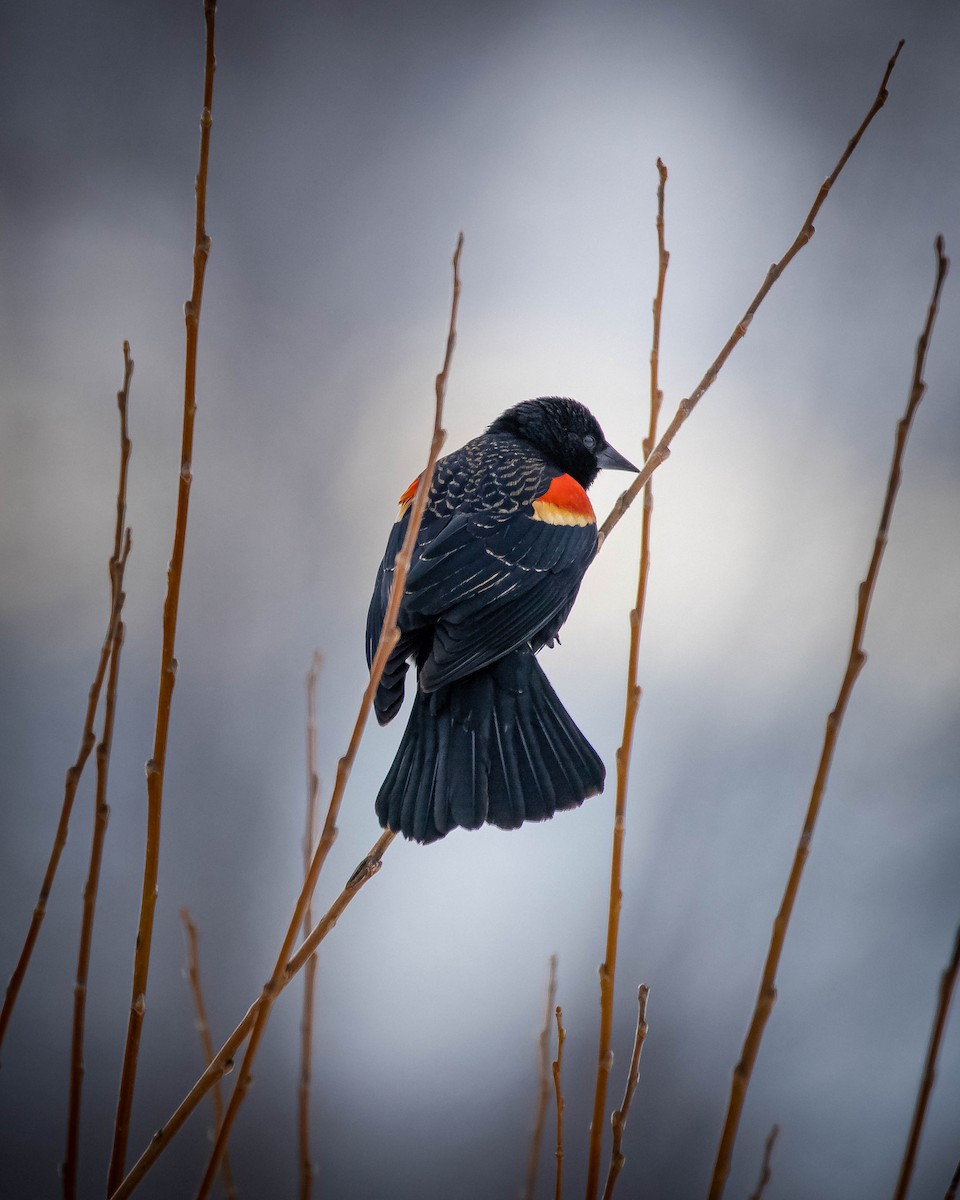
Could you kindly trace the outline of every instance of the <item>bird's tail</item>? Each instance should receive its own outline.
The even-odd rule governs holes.
[[[603,790],[604,764],[564,708],[532,652],[525,646],[478,673],[427,694],[419,689],[400,747],[376,800],[376,810],[382,826],[424,843],[441,838],[453,827],[477,828],[485,822],[512,829],[529,820],[544,820],[559,810],[574,807]]]

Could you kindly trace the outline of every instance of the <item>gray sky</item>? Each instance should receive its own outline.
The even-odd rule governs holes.
[[[454,241],[464,229],[463,296],[446,420],[455,447],[520,398],[561,392],[588,403],[620,451],[637,460],[645,427],[657,155],[669,166],[662,377],[668,415],[714,357],[867,109],[899,36],[907,39],[888,100],[818,219],[816,236],[777,286],[657,477],[653,573],[641,663],[643,691],[631,788],[610,1108],[620,1098],[640,981],[650,984],[650,1033],[627,1139],[623,1195],[704,1195],[726,1099],[847,646],[933,273],[935,233],[960,258],[960,11],[948,3],[254,5],[221,6],[208,217],[213,244],[203,308],[194,470],[164,814],[159,901],[131,1153],[136,1155],[199,1073],[178,909],[186,903],[199,925],[208,1004],[218,1042],[231,1030],[269,973],[298,890],[304,799],[303,679],[314,647],[323,648],[321,770],[329,787],[364,685],[363,621],[397,495],[423,465],[445,332]],[[134,350],[127,635],[111,781],[111,816],[91,970],[81,1175],[87,1193],[101,1192],[129,1000],[166,567],[172,536],[182,397],[182,305],[189,292],[202,48],[202,4],[7,6],[0,36],[0,707],[0,969],[10,972],[35,901],[106,620],[123,338]],[[960,914],[960,538],[960,345],[956,278],[949,280],[866,644],[870,656],[849,711],[781,968],[779,994],[746,1106],[728,1195],[751,1191],[770,1124],[780,1122],[771,1198],[870,1197],[893,1190],[940,977]],[[320,956],[314,1125],[321,1194],[340,1198],[513,1195],[523,1172],[536,1095],[536,1044],[550,952],[558,952],[564,1012],[568,1191],[581,1188],[592,1085],[613,802],[608,794],[541,826],[454,834],[430,848],[395,843],[379,875],[344,917]],[[0,1181],[20,1198],[54,1195],[64,1140],[72,987],[92,806],[92,771],[83,784],[44,930],[4,1050],[0,1089]],[[588,576],[560,648],[542,656],[554,686],[614,772],[639,533],[638,510],[623,521]],[[279,1002],[231,1148],[242,1197],[294,1194],[298,986]],[[372,803],[404,719],[364,741],[317,904],[328,902],[378,834]],[[949,1023],[913,1194],[941,1196],[960,1155],[960,1024]],[[210,1113],[197,1114],[142,1189],[144,1197],[190,1195],[202,1172]],[[605,513],[622,479],[598,480],[594,507]]]

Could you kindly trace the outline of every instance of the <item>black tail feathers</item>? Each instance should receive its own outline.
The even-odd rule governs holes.
[[[480,672],[427,694],[419,689],[399,750],[376,799],[376,811],[382,826],[424,843],[439,839],[455,827],[476,828],[486,822],[512,829],[529,820],[545,820],[559,810],[575,807],[603,789],[605,770],[601,760],[564,708],[532,652],[525,646]]]

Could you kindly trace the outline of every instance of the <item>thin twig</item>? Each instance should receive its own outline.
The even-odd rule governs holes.
[[[199,1034],[205,1064],[209,1066],[214,1057],[214,1050],[200,978],[198,930],[186,907],[181,907],[180,914],[186,934],[188,955],[187,970],[196,1016],[196,1027]],[[229,1156],[225,1154],[221,1167],[222,1180],[228,1200],[235,1200],[236,1193]],[[219,1079],[213,1083],[212,1096],[215,1120],[217,1127],[222,1119],[223,1101]]]
[[[649,478],[668,456],[674,436],[713,383],[735,346],[744,336],[758,308],[776,281],[799,251],[811,240],[815,231],[813,223],[836,180],[876,114],[887,100],[887,85],[903,43],[902,39],[888,63],[878,92],[872,106],[832,171],[822,185],[794,241],[781,259],[770,267],[760,288],[726,343],[693,392],[681,401],[671,422],[654,450],[647,455],[644,465],[629,487],[617,500],[600,530],[601,544],[626,512]]]
[[[603,1200],[611,1200],[616,1182],[625,1161],[625,1157],[622,1152],[622,1140],[630,1107],[638,1084],[641,1053],[648,1030],[646,1018],[646,1010],[649,988],[646,984],[638,987],[638,1015],[630,1067],[621,1106],[612,1115],[613,1144],[610,1164],[603,1194]]]
[[[124,599],[123,586],[125,567],[132,545],[130,529],[126,525],[126,496],[128,467],[131,449],[127,422],[130,384],[133,368],[129,343],[123,342],[124,363],[123,384],[117,395],[120,430],[120,459],[113,555],[109,561],[112,637],[110,646],[103,733],[96,751],[96,775],[95,808],[88,873],[83,894],[83,908],[74,996],[66,1149],[61,1175],[65,1200],[73,1200],[77,1194],[81,1097],[84,1072],[84,1045],[86,1001],[96,902],[109,809],[107,802],[107,782],[116,707],[119,667],[125,629],[121,616]]]
[[[541,1143],[549,1098],[550,1076],[550,1056],[549,1051],[551,1018],[555,1005],[557,989],[557,957],[554,953],[549,960],[549,975],[544,1023],[538,1040],[539,1050],[539,1072],[538,1103],[529,1152],[523,1197],[527,1200],[533,1200],[535,1194]]]
[[[107,1189],[112,1192],[123,1179],[146,996],[158,884],[163,785],[172,695],[178,666],[175,654],[177,620],[184,555],[192,471],[194,420],[196,412],[196,379],[199,326],[205,272],[211,243],[205,227],[206,196],[211,130],[215,60],[214,45],[216,0],[204,0],[205,34],[205,59],[199,164],[196,179],[196,212],[192,294],[185,306],[186,341],[183,420],[175,530],[163,612],[163,632],[153,754],[146,766],[148,811],[141,903],[135,952],[130,1011],[121,1074]]]
[[[554,1083],[556,1100],[557,1127],[555,1156],[556,1160],[555,1193],[555,1200],[562,1200],[563,1156],[563,1113],[565,1104],[561,1084],[562,1058],[563,1048],[566,1035],[562,1023],[562,1007],[558,1005],[555,1012],[558,1040],[557,1058],[552,1065],[552,1071]]]
[[[110,560],[111,597],[109,618],[94,679],[88,692],[87,705],[78,756],[66,773],[64,798],[53,844],[37,901],[17,964],[9,980],[0,1014],[0,1046],[3,1041],[46,912],[46,908],[61,855],[66,843],[73,804],[85,764],[96,743],[94,728],[95,717],[125,598],[117,579],[117,570],[125,555],[122,548],[126,509],[126,476],[129,457],[129,440],[126,436],[126,411],[134,365],[130,352],[129,342],[123,343],[124,365],[123,385],[117,396],[121,425],[120,480],[117,499],[118,511],[113,554]]]
[[[301,1024],[301,1062],[298,1095],[298,1138],[300,1185],[300,1200],[310,1200],[314,1168],[310,1152],[309,1115],[313,1044],[312,1024],[313,1020],[317,955],[310,955],[304,973],[304,988]],[[314,652],[312,663],[306,679],[307,711],[306,737],[307,793],[306,825],[303,843],[304,865],[304,879],[307,875],[318,835],[318,800],[319,788],[318,761],[317,682],[323,656],[318,652]],[[306,905],[303,927],[304,936],[308,937],[313,925],[312,897]]]
[[[923,330],[917,344],[913,376],[906,411],[897,427],[895,445],[880,521],[867,574],[859,587],[855,622],[847,665],[834,709],[827,719],[821,754],[802,829],[780,907],[775,920],[755,1006],[739,1061],[734,1070],[725,1122],[718,1149],[709,1192],[710,1200],[720,1200],[729,1171],[732,1152],[747,1090],[767,1020],[776,998],[776,976],[790,918],[823,798],[838,734],[853,688],[866,659],[862,646],[870,605],[889,533],[890,523],[901,476],[901,464],[911,424],[925,390],[923,375],[927,350],[949,264],[945,256],[942,236],[936,237],[936,279]]]
[[[960,1191],[960,1163],[959,1161],[945,1195],[944,1200],[956,1200],[957,1196]]]
[[[156,1132],[145,1150],[119,1186],[110,1196],[110,1200],[124,1200],[132,1194],[164,1149],[168,1146],[204,1097],[219,1080],[234,1069],[234,1057],[249,1034],[261,1001],[258,997],[192,1088],[168,1120]],[[391,831],[384,831],[352,874],[339,895],[285,967],[279,987],[281,991],[291,982],[337,923],[339,917],[365,884],[378,873],[386,850],[396,835]]]
[[[309,900],[336,834],[336,821],[347,782],[385,665],[399,638],[397,619],[405,581],[433,477],[434,468],[446,435],[442,425],[443,405],[456,334],[456,320],[460,290],[459,266],[463,240],[461,232],[453,257],[453,292],[444,363],[435,383],[435,412],[433,436],[426,466],[420,478],[403,544],[395,560],[394,577],[378,647],[346,754],[339,761],[333,792],[321,836],[287,931],[271,977],[264,986],[253,1026],[235,1086],[197,1194],[197,1200],[204,1200],[209,1195],[219,1160],[227,1144],[233,1123],[250,1085],[252,1066]]]
[[[748,1200],[762,1200],[762,1196],[772,1176],[772,1169],[771,1165],[774,1146],[779,1133],[779,1126],[774,1123],[766,1140],[758,1183],[756,1188]]]
[[[601,1013],[593,1111],[591,1120],[586,1194],[589,1200],[597,1200],[607,1091],[612,1060],[611,1044],[614,1008],[614,991],[622,894],[621,888],[627,796],[631,752],[641,692],[638,675],[639,648],[649,579],[651,527],[653,510],[652,479],[645,484],[636,603],[629,614],[630,634],[627,681],[621,744],[616,753],[617,784],[612,844],[607,928],[604,960],[600,968]],[[669,259],[664,232],[664,202],[667,168],[658,157],[659,182],[657,196],[658,280],[653,306],[653,328],[650,361],[650,389],[648,433],[642,444],[647,457],[656,441],[657,427],[663,396],[659,386],[659,348],[664,288]]]
[[[937,1007],[931,1032],[922,1077],[917,1096],[914,1112],[893,1200],[905,1200],[908,1192],[927,1108],[936,1077],[936,1064],[953,992],[960,972],[960,928],[958,928],[951,958],[941,977]]]
[[[283,988],[301,970],[310,957],[335,926],[340,916],[360,887],[379,872],[386,850],[396,837],[395,832],[386,830],[380,836],[368,854],[352,873],[340,895],[286,964],[283,971]]]

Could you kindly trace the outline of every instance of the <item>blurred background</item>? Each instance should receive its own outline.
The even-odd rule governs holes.
[[[899,37],[907,38],[888,100],[821,213],[815,238],[782,278],[656,478],[652,582],[641,656],[642,697],[631,785],[610,1106],[619,1102],[633,1034],[636,984],[651,985],[642,1078],[627,1132],[623,1195],[704,1195],[729,1088],[846,652],[934,270],[934,234],[960,258],[960,10],[950,3],[564,3],[234,3],[221,5],[208,213],[212,245],[202,316],[194,470],[164,807],[159,900],[130,1153],[135,1158],[202,1068],[184,965],[181,904],[198,922],[207,1001],[218,1046],[269,975],[299,887],[305,798],[304,679],[315,646],[327,657],[320,685],[321,769],[326,795],[365,683],[362,624],[397,497],[424,462],[449,307],[451,250],[464,229],[463,296],[445,420],[453,448],[521,398],[559,392],[588,403],[616,447],[638,461],[647,411],[657,154],[669,167],[662,371],[666,418],[712,361],[869,106]],[[124,337],[132,343],[130,518],[133,534],[107,842],[90,981],[81,1157],[83,1193],[102,1194],[130,994],[167,562],[172,544],[182,403],[183,301],[189,296],[203,47],[201,2],[7,6],[0,43],[0,564],[0,969],[10,974],[35,903],[107,618]],[[872,1197],[893,1191],[943,968],[960,914],[960,406],[959,279],[949,279],[866,643],[869,659],[851,703],[782,963],[779,992],[746,1105],[728,1195],[753,1188],[768,1128],[780,1122],[771,1198]],[[320,1196],[514,1196],[527,1158],[549,954],[558,953],[565,1045],[567,1190],[581,1190],[595,1063],[613,801],[609,792],[542,826],[454,834],[427,849],[399,841],[323,947],[319,963],[313,1131]],[[35,957],[7,1037],[0,1076],[0,1192],[26,1198],[56,1195],[64,1143],[72,990],[93,800],[91,760]],[[614,772],[639,538],[639,504],[618,527],[586,580],[560,648],[542,655],[554,686]],[[295,1194],[299,983],[277,1004],[230,1150],[241,1197]],[[406,716],[363,742],[316,905],[327,905],[379,833],[372,806]],[[914,1195],[942,1196],[960,1153],[960,1016],[952,1015],[918,1164]],[[192,1195],[206,1158],[211,1115],[204,1106],[142,1186],[144,1198]],[[602,517],[624,480],[614,475],[593,490]],[[550,1145],[543,1147],[541,1195],[552,1187]]]

